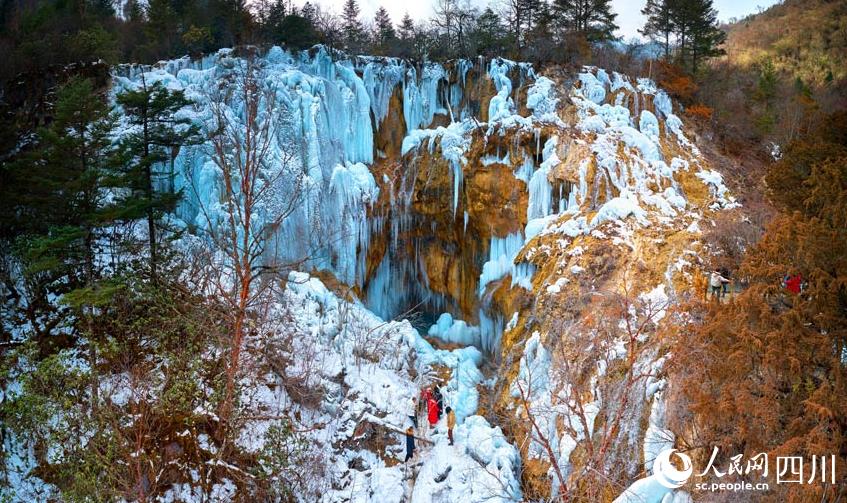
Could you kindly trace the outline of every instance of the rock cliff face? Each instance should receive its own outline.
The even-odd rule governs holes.
[[[688,136],[670,98],[652,82],[588,67],[573,75],[555,68],[538,73],[529,66],[500,59],[417,65],[390,59],[344,57],[321,49],[293,56],[275,47],[254,61],[262,84],[286,112],[274,118],[280,134],[271,154],[291,160],[279,182],[281,198],[297,197],[297,208],[272,237],[280,260],[302,263],[306,271],[330,273],[339,284],[351,287],[365,307],[383,319],[402,318],[414,312],[423,313],[417,328],[433,340],[481,349],[488,379],[474,381],[473,390],[448,385],[448,401],[461,408],[472,390],[476,399],[460,418],[472,425],[480,413],[520,449],[523,496],[543,497],[567,487],[588,491],[596,502],[614,498],[615,488],[647,473],[657,452],[673,444],[673,435],[664,428],[663,365],[670,348],[662,343],[661,331],[672,329],[676,306],[691,290],[692,273],[700,262],[699,232],[715,212],[735,207],[719,173],[712,170]],[[211,91],[246,60],[224,50],[201,61],[176,60],[151,68],[125,67],[115,73],[115,91],[136,86],[143,72],[147,81],[161,80],[198,101],[192,113],[199,124],[208,121]],[[216,185],[207,150],[200,146],[182,150],[175,161],[179,184],[191,195],[177,212],[186,225],[204,225],[197,208],[214,206]],[[296,195],[284,192],[293,186],[304,188]],[[601,482],[592,473],[611,474]]]

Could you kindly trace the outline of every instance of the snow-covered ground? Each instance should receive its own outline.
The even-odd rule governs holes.
[[[366,309],[360,302],[341,300],[318,279],[305,273],[291,272],[279,305],[279,317],[288,320],[284,327],[294,344],[290,349],[292,365],[284,369],[284,375],[267,374],[249,385],[246,398],[259,401],[257,407],[272,416],[282,413],[301,418],[298,427],[309,432],[310,442],[327,463],[324,473],[315,475],[321,501],[447,502],[520,501],[521,495],[519,482],[520,456],[501,431],[476,413],[482,354],[472,347],[449,350],[434,349],[406,320],[385,322]],[[424,416],[420,416],[416,458],[405,464],[404,430],[413,424],[408,416],[410,400],[433,383],[435,366],[447,367],[451,376],[442,387],[445,404],[456,412],[455,445],[448,445],[445,416],[433,427],[429,427]],[[294,401],[277,382],[294,378],[306,379],[306,386],[322,390],[326,398],[315,410]],[[378,453],[356,444],[364,425],[380,430],[389,439]],[[256,451],[262,447],[262,434],[274,421],[255,422],[242,436],[245,446]]]

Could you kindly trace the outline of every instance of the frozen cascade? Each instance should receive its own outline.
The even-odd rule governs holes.
[[[408,132],[424,127],[428,127],[432,122],[435,114],[439,111],[438,92],[439,82],[447,78],[447,74],[441,65],[433,63],[426,63],[423,68],[421,78],[417,79],[417,71],[413,68],[409,68],[404,83],[403,95],[404,116]]]
[[[527,209],[527,221],[545,217],[551,213],[553,200],[553,188],[548,178],[552,167],[556,165],[560,162],[556,153],[556,149],[558,142],[558,138],[554,136],[546,140],[542,155],[544,160],[539,168],[532,176],[528,184],[529,194],[529,201]]]
[[[448,68],[432,62],[414,66],[395,58],[351,57],[323,48],[293,54],[276,46],[252,60],[262,91],[274,99],[276,109],[261,120],[275,120],[271,157],[287,161],[274,168],[285,172],[279,182],[280,208],[265,208],[267,218],[287,207],[287,197],[298,197],[292,212],[268,239],[268,259],[288,263],[302,262],[302,268],[331,271],[343,283],[362,287],[364,302],[377,314],[389,320],[415,305],[431,312],[460,312],[455,298],[431,291],[420,240],[405,242],[408,231],[428,224],[411,211],[418,166],[413,150],[424,147],[448,161],[452,177],[452,212],[466,233],[475,225],[462,200],[467,153],[477,125],[463,96],[470,71],[490,77],[497,92],[489,121],[517,117],[514,92],[527,79],[536,79],[531,66],[502,59],[456,62]],[[182,90],[198,104],[186,111],[200,124],[208,124],[213,116],[211,98],[223,82],[233,86],[232,76],[248,63],[228,49],[196,61],[184,58],[149,66],[127,66],[116,69],[113,92],[140,86],[142,74],[147,82],[161,81],[170,88]],[[187,223],[201,224],[201,207],[220,212],[218,182],[207,145],[182,148],[174,162],[176,187],[188,195],[176,212]],[[389,115],[392,98],[401,96],[407,132],[400,149],[407,165],[399,185],[385,175],[378,185],[370,170],[375,152],[375,134]],[[540,214],[549,214],[557,200],[545,175],[555,163],[555,140],[543,141],[539,128],[528,123],[503,122],[533,129],[536,138],[534,152],[527,152],[513,174],[527,185],[531,201]],[[531,289],[533,265],[513,262],[524,243],[522,231],[491,239],[491,257],[482,267],[480,291],[490,282],[511,275],[511,285]],[[478,327],[468,326],[473,339],[492,350],[504,324],[500,314],[481,309]],[[553,81],[538,78],[530,90],[534,113],[551,113],[556,100]],[[373,236],[388,235],[388,248],[369,273],[367,259]],[[508,149],[502,155],[482,160],[510,165]],[[388,191],[389,207],[376,207],[381,189]],[[449,117],[453,122],[443,126],[431,127],[437,115]],[[234,116],[242,112],[243,103],[229,102]],[[547,163],[538,168],[539,156]]]
[[[491,61],[489,68],[489,75],[494,83],[497,95],[491,98],[488,113],[489,121],[493,122],[499,119],[507,117],[514,113],[514,103],[511,97],[512,87],[511,79],[508,76],[508,72],[515,63],[501,58],[496,58]]]
[[[529,264],[516,265],[514,261],[524,244],[523,234],[519,231],[502,238],[493,236],[490,243],[489,260],[483,265],[479,287],[480,295],[484,294],[486,288],[489,283],[501,279],[507,274],[511,274],[513,285],[517,284],[531,291],[530,281],[532,273]]]
[[[445,342],[461,344],[467,346],[480,346],[480,328],[469,325],[464,321],[460,320],[454,320],[452,316],[448,313],[442,313],[435,324],[430,327],[428,331],[428,336],[437,337]]]
[[[363,68],[363,80],[370,99],[372,111],[377,124],[381,124],[388,113],[390,99],[397,85],[402,82],[405,75],[405,66],[397,60],[390,59],[386,61],[381,60],[377,61],[368,61]]]
[[[333,266],[339,279],[350,285],[363,283],[364,263],[367,254],[357,252],[368,249],[371,232],[367,217],[366,205],[372,204],[378,198],[379,190],[371,173],[363,163],[338,165],[334,168],[330,181],[330,199],[325,204],[331,222],[338,227],[330,234],[337,237],[339,243]]]
[[[524,156],[524,162],[515,172],[515,178],[524,181],[528,186],[532,178],[535,168],[533,160],[531,156]]]
[[[298,262],[305,259],[304,267],[332,270],[344,282],[362,285],[365,259],[372,231],[389,223],[368,212],[378,195],[377,187],[366,166],[374,161],[374,129],[387,115],[392,94],[402,85],[403,112],[408,128],[428,127],[436,113],[445,113],[443,100],[439,98],[439,84],[449,77],[441,64],[428,63],[417,69],[400,60],[388,58],[358,58],[350,60],[325,48],[293,54],[275,46],[255,60],[258,80],[264,91],[275,100],[274,120],[275,140],[271,147],[270,158],[287,160],[281,169],[287,174],[279,180],[280,196],[300,198],[294,210],[279,226],[276,235],[269,237],[268,256],[283,262]],[[140,87],[142,77],[149,83],[161,81],[169,88],[182,90],[198,104],[186,112],[199,124],[211,124],[213,96],[221,82],[232,82],[231,76],[247,63],[230,50],[224,49],[197,61],[186,57],[149,66],[126,65],[115,68],[113,94]],[[184,222],[206,225],[200,208],[219,212],[217,180],[208,145],[182,148],[174,162],[176,191],[182,189],[186,195],[176,212]],[[455,155],[452,163],[454,182],[453,207],[457,212],[462,182],[464,129],[439,139],[439,147]],[[457,81],[464,82],[472,62],[457,62]],[[402,216],[390,219],[392,228],[412,224]],[[448,99],[458,106],[462,89],[450,90]],[[231,115],[237,118],[243,109],[243,104],[233,100]],[[298,187],[298,194],[285,194],[286,187]],[[267,208],[266,218],[273,218],[273,208]],[[400,267],[386,259],[386,268]],[[223,215],[212,215],[213,222]],[[281,199],[280,207],[288,206]]]
[[[528,239],[542,230],[530,232],[530,223],[558,218],[552,213],[575,212],[558,232],[571,237],[607,220],[643,219],[646,207],[665,204],[672,212],[686,206],[669,173],[680,168],[681,159],[665,159],[659,145],[662,119],[667,137],[685,139],[668,97],[654,90],[653,110],[634,93],[635,104],[620,100],[613,105],[604,101],[613,88],[631,85],[615,73],[613,82],[603,70],[584,73],[574,93],[581,116],[580,129],[593,131],[591,150],[600,173],[618,190],[619,197],[609,198],[589,222],[576,203],[592,203],[586,179],[588,165],[567,167],[579,170],[579,189],[561,183],[558,137],[543,138],[533,121],[556,110],[547,100],[552,82],[539,79],[526,101],[535,118],[517,125],[535,136],[526,152],[517,140],[502,156],[498,142],[496,154],[484,156],[476,170],[497,163],[516,167],[514,177],[523,181],[528,192],[527,229],[502,236],[492,234],[487,259],[474,255],[473,260],[483,261],[477,301],[466,321],[456,319],[457,301],[448,295],[435,292],[436,277],[427,277],[425,238],[405,236],[411,230],[435,231],[436,219],[427,219],[411,211],[418,165],[413,149],[427,148],[449,162],[452,178],[452,208],[457,232],[484,232],[478,209],[461,201],[466,157],[475,125],[462,107],[465,78],[473,63],[457,61],[453,75],[436,63],[413,67],[402,61],[385,58],[340,59],[324,49],[293,55],[274,47],[258,61],[262,89],[272,94],[281,111],[271,155],[276,159],[291,159],[291,166],[279,162],[272,169],[283,172],[278,190],[283,204],[289,186],[303,187],[293,214],[280,225],[268,248],[289,260],[313,256],[303,267],[331,270],[344,284],[361,286],[367,307],[384,319],[396,317],[411,307],[442,314],[426,333],[443,341],[477,347],[463,348],[478,364],[482,351],[497,353],[506,323],[491,301],[488,285],[511,275],[511,286],[532,290],[533,266],[525,262],[514,263]],[[150,67],[119,67],[114,89],[136,88],[142,75],[148,82],[161,81],[171,88],[182,89],[198,104],[185,111],[203,125],[210,123],[210,96],[243,63],[228,50],[196,61],[185,58]],[[188,194],[177,213],[187,223],[205,225],[199,214],[200,205],[218,212],[219,187],[206,145],[181,149],[175,161],[176,185]],[[374,136],[389,115],[389,106],[402,93],[403,115],[409,132],[402,144],[403,164],[396,181],[382,173],[379,186],[368,166],[374,162]],[[517,83],[513,71],[515,63],[497,59],[487,69],[497,91],[488,111],[491,123],[514,115]],[[520,378],[527,378],[526,368],[544,361],[544,349],[537,339],[527,342]],[[719,174],[704,169],[695,174],[709,184],[717,197],[724,198],[726,189]],[[386,251],[371,264],[366,263],[372,239],[384,234]],[[554,438],[555,449],[563,456],[584,433],[570,424],[576,438]],[[649,417],[654,433],[660,433],[661,403],[657,397]],[[231,103],[231,115],[241,116],[243,103]],[[474,407],[456,411],[462,420],[473,414]],[[615,160],[619,146],[635,153]],[[448,190],[445,186],[440,216],[446,214]],[[388,204],[376,206],[381,187]],[[275,208],[262,208],[262,218],[270,218]],[[473,289],[476,278],[461,278]],[[477,383],[460,392],[472,393]],[[464,222],[457,221],[460,208]]]
[[[485,310],[481,308],[479,313],[480,325],[479,325],[481,344],[483,350],[490,353],[497,351],[499,349],[505,325],[503,316],[496,314],[492,316],[488,315]]]

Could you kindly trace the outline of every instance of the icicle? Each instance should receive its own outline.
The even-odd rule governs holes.
[[[524,181],[528,185],[532,177],[535,167],[533,163],[532,157],[528,156],[524,156],[524,163],[516,170],[515,174],[515,178]]]
[[[496,315],[492,318],[487,315],[483,309],[480,309],[479,313],[480,325],[479,325],[481,344],[483,350],[490,353],[500,349],[500,344],[504,329],[504,321],[502,316]]]
[[[486,287],[489,283],[500,279],[507,274],[512,273],[513,277],[517,275],[515,268],[514,260],[524,245],[524,239],[521,232],[519,231],[502,238],[495,236],[491,238],[489,254],[489,260],[484,264],[480,278],[480,284],[479,289],[480,295],[484,294]]]
[[[552,192],[553,188],[548,179],[550,169],[549,166],[543,165],[532,176],[529,183],[529,200],[527,208],[527,219],[531,220],[544,217],[550,214],[552,205]]]
[[[461,164],[457,161],[452,161],[451,166],[453,170],[453,215],[455,219],[458,206],[460,192],[461,194],[463,179],[463,173]]]
[[[540,128],[536,128],[534,129],[536,144],[536,148],[535,157],[538,158],[541,154],[541,148],[540,144],[541,134],[541,130]]]
[[[567,204],[564,192],[564,187],[566,182],[559,185],[559,204],[558,213],[564,213],[567,208]]]

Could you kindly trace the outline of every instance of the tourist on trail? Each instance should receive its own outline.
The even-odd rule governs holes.
[[[438,407],[436,400],[432,397],[430,397],[427,402],[427,412],[428,420],[431,426],[435,426],[439,420]]]
[[[725,268],[721,268],[719,271],[722,277],[723,277],[722,282],[722,297],[725,298],[729,294],[730,290],[730,283],[731,283],[729,270]]]
[[[796,295],[801,293],[802,287],[802,277],[800,273],[788,277],[785,281],[785,288],[792,293]]]
[[[404,462],[408,462],[413,456],[415,448],[414,431],[413,427],[408,427],[405,434],[406,438],[406,454]]]
[[[447,406],[445,410],[446,410],[447,420],[448,434],[449,444],[453,446],[453,429],[455,425],[456,420],[455,415],[451,407]]]
[[[443,409],[443,396],[439,386],[435,386],[433,393],[433,396],[436,402],[438,410],[438,418],[440,419]]]
[[[720,300],[720,296],[722,289],[723,281],[727,281],[717,270],[713,270],[710,276],[710,283],[711,291],[713,299]]]
[[[407,412],[408,417],[410,418],[414,427],[416,428],[418,427],[417,418],[417,407],[418,405],[416,397],[412,396],[410,399],[407,406],[408,407]]]

